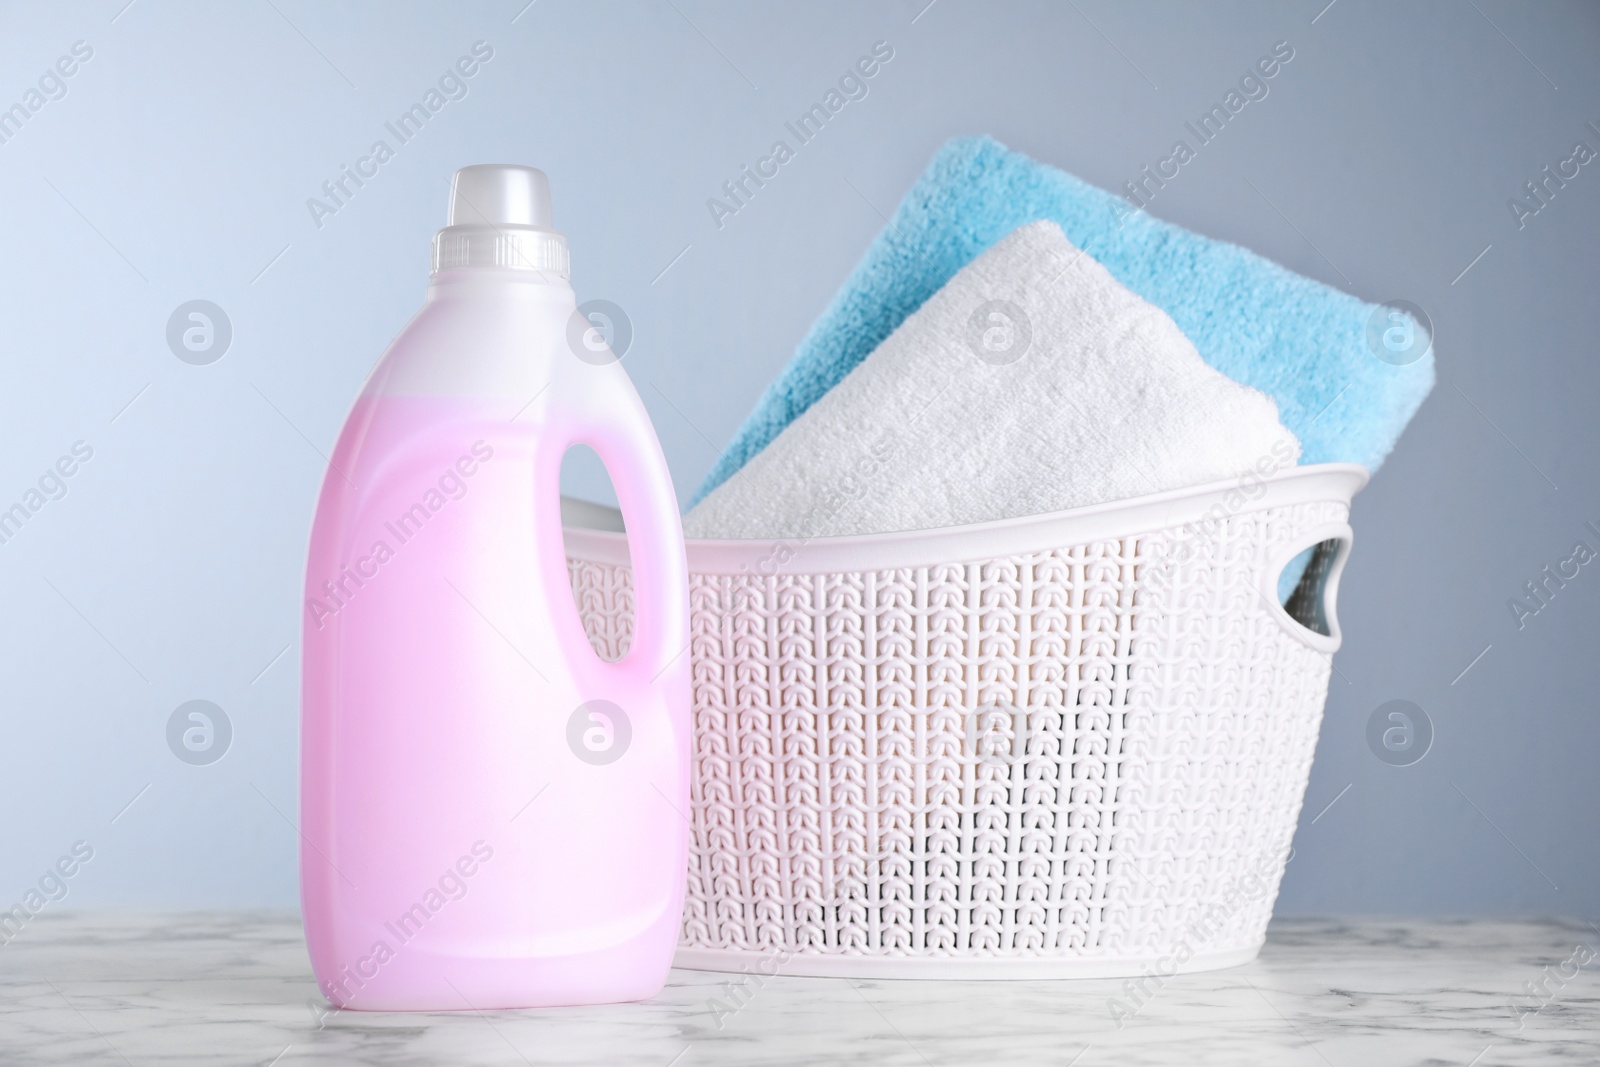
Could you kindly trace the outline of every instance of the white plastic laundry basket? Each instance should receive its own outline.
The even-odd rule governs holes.
[[[1338,637],[1334,597],[1350,543],[1349,502],[1368,477],[1358,466],[1323,464],[1277,475],[1011,521],[911,533],[792,542],[690,541],[694,739],[689,883],[677,964],[690,967],[852,977],[982,977],[1109,976],[1213,969],[1251,960],[1261,946],[1302,803]],[[619,657],[629,644],[630,594],[623,534],[569,528],[567,542],[575,593],[591,639],[606,657]],[[1287,608],[1278,604],[1277,576],[1288,561],[1312,546],[1317,551]]]

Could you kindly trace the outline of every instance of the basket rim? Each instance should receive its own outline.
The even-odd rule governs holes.
[[[1133,536],[1201,520],[1217,505],[1229,516],[1302,503],[1335,500],[1348,503],[1371,479],[1366,467],[1352,463],[1326,463],[1290,468],[1261,479],[1265,488],[1252,500],[1243,492],[1247,475],[1187,488],[1042,514],[958,526],[877,534],[811,538],[685,539],[688,570],[696,574],[816,574],[897,569],[961,563],[1048,551],[1069,545]],[[596,563],[627,564],[626,533],[569,526],[564,529],[568,556]],[[1229,506],[1229,495],[1244,497],[1241,504]]]

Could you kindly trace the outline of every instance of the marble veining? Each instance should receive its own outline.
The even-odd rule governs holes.
[[[1600,928],[1581,922],[1277,920],[1259,960],[1230,970],[1172,978],[1140,995],[1117,980],[1019,981],[874,981],[777,976],[739,996],[725,989],[726,975],[675,969],[664,992],[649,1003],[576,1009],[420,1014],[335,1013],[316,992],[296,916],[280,914],[42,915],[0,950],[0,1064],[194,1064],[489,1065],[600,1064],[622,1067],[692,1067],[697,1064],[780,1065],[1050,1065],[1064,1067],[1227,1064],[1346,1066],[1600,1064]]]

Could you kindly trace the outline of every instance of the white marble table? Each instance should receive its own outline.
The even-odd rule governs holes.
[[[720,975],[679,969],[652,1003],[597,1008],[423,1015],[330,1012],[317,994],[294,916],[191,914],[116,916],[45,913],[0,950],[0,1064],[368,1064],[379,1065],[600,1064],[621,1067],[692,1067],[697,1064],[1066,1065],[1427,1065],[1600,1064],[1600,930],[1581,923],[1278,921],[1258,962],[1231,970],[1172,979],[1119,1029],[1107,1008],[1121,981],[899,982],[777,977],[719,1026],[707,1004],[719,993]],[[1544,992],[1530,998],[1523,983],[1542,983]]]

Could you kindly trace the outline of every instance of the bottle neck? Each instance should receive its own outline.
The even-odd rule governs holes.
[[[575,300],[569,281],[561,274],[517,268],[491,267],[459,267],[432,272],[426,292],[429,299],[487,294],[504,295],[508,292],[543,299],[571,303]]]

